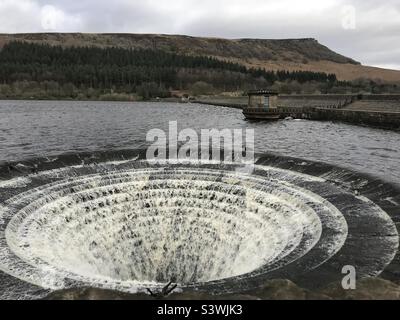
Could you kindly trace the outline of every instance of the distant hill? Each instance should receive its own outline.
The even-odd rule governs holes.
[[[359,78],[380,79],[393,82],[400,82],[400,71],[383,69],[374,67],[364,66],[352,59],[339,54],[331,50],[314,39],[309,38],[303,39],[270,40],[258,39],[235,39],[205,38],[174,35],[139,34],[87,34],[75,33],[71,34],[61,33],[39,33],[35,34],[0,34],[0,48],[10,41],[23,41],[65,46],[82,46],[113,47],[162,50],[168,52],[198,56],[211,56],[220,60],[238,63],[248,67],[264,68],[268,70],[308,71],[330,73],[334,73],[339,80],[353,80]]]

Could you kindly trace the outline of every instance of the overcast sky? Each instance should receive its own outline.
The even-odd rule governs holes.
[[[287,38],[312,37],[336,51],[366,64],[390,68],[400,69],[400,0],[243,0],[110,0],[0,0],[0,33],[41,32],[112,32],[186,34],[196,36],[207,36],[233,38]]]

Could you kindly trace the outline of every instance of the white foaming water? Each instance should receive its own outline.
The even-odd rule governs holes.
[[[4,181],[0,181],[0,189],[11,188],[17,188],[25,186],[31,182],[32,181],[28,178],[24,177],[19,177],[13,179]]]
[[[163,178],[162,170],[146,172],[135,172],[127,176],[124,182],[103,186],[100,177],[89,180],[89,190],[83,188],[83,180],[73,196],[60,196],[46,191],[40,193],[48,195],[38,201],[44,205],[38,208],[36,202],[28,206],[9,223],[8,230],[12,230],[15,222],[19,233],[15,236],[18,240],[22,231],[27,242],[14,248],[15,253],[21,248],[29,248],[29,253],[46,261],[51,265],[55,265],[85,276],[99,275],[117,280],[166,281],[173,278],[183,283],[215,280],[249,272],[272,260],[286,248],[295,247],[301,239],[304,228],[309,228],[313,234],[319,235],[321,228],[318,218],[311,209],[306,210],[295,198],[284,200],[272,194],[250,189],[245,192],[241,187],[212,180],[196,180],[205,172],[175,171]],[[157,180],[148,180],[150,174],[157,176]]]
[[[60,289],[78,285],[95,286],[133,292],[148,287],[161,287],[164,282],[173,281],[185,286],[228,281],[234,277],[248,278],[278,269],[297,261],[312,251],[320,253],[306,264],[310,270],[326,262],[341,249],[347,238],[348,226],[341,212],[327,200],[304,187],[304,184],[324,184],[323,179],[291,171],[264,166],[254,166],[262,175],[240,173],[235,167],[228,170],[195,165],[179,166],[149,166],[143,162],[127,160],[86,166],[82,165],[41,172],[35,178],[53,181],[18,194],[6,201],[0,211],[0,220],[5,226],[0,233],[0,269],[18,278],[45,288]],[[370,201],[366,210],[373,214],[377,212],[391,226],[390,219]],[[387,263],[393,258],[388,256]]]
[[[153,168],[149,169],[116,171],[67,179],[30,190],[7,201],[8,207],[22,207],[16,212],[7,212],[12,216],[5,233],[5,239],[11,252],[30,265],[29,280],[45,287],[62,287],[66,278],[97,283],[107,287],[121,286],[127,288],[134,283],[150,284],[166,282],[172,280],[182,284],[200,283],[227,278],[249,273],[267,265],[272,266],[292,254],[285,264],[307,253],[320,240],[322,225],[316,210],[337,215],[334,208],[328,207],[317,195],[300,191],[298,187],[271,179],[218,170]],[[346,221],[338,219],[337,227],[345,239],[346,233]],[[43,269],[52,276],[43,278]]]

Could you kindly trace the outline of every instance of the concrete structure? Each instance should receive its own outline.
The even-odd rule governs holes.
[[[254,120],[276,120],[280,118],[278,111],[278,93],[264,90],[258,91],[250,91],[248,94],[249,98],[247,107],[243,108],[243,113],[247,119]]]
[[[234,101],[198,101],[195,102],[241,109],[248,120],[272,120],[283,119],[290,117],[301,119],[328,121],[340,121],[364,125],[369,125],[391,129],[400,129],[400,95],[345,94],[307,95],[278,95],[274,92],[264,91],[255,91],[249,93],[249,97],[247,103],[245,97],[237,99],[237,103]],[[268,108],[265,108],[265,96],[269,97]]]
[[[264,110],[276,110],[278,105],[278,94],[279,93],[271,91],[262,90],[258,91],[250,91],[248,94],[249,98],[248,105],[249,108],[261,108]]]
[[[368,125],[393,129],[400,129],[400,95],[347,95],[343,96],[337,95],[336,103],[333,101],[334,95],[326,95],[324,99],[320,95],[317,99],[312,96],[305,100],[303,104],[299,103],[299,99],[288,98],[288,100],[297,101],[289,107],[277,107],[282,119],[288,116],[296,118],[325,121],[340,121],[355,124]],[[329,101],[327,104],[322,100]]]
[[[287,279],[309,289],[318,288],[343,279],[339,266],[350,264],[356,268],[358,280],[377,275],[399,282],[400,254],[398,248],[399,239],[396,222],[400,221],[400,192],[397,186],[356,172],[326,164],[269,154],[256,154],[254,172],[243,172],[241,163],[204,161],[200,164],[168,162],[160,164],[147,162],[146,149],[63,154],[50,163],[47,158],[30,159],[0,165],[0,205],[1,209],[0,230],[0,299],[2,294],[10,299],[22,299],[26,296],[38,297],[51,291],[93,287],[129,292],[162,291],[172,278],[183,292],[222,295],[233,293],[247,294],[261,290],[267,281],[273,279]],[[9,170],[19,165],[20,170]],[[37,168],[32,174],[30,167]]]

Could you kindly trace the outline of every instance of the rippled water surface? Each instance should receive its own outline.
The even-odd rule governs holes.
[[[0,101],[0,165],[2,169],[0,215],[0,299],[30,299],[42,297],[51,290],[90,286],[134,292],[149,288],[160,289],[169,280],[179,283],[183,289],[195,288],[203,292],[229,293],[252,289],[268,279],[289,277],[296,283],[317,287],[343,278],[335,270],[342,265],[354,265],[360,278],[381,275],[398,279],[399,261],[398,249],[399,239],[395,221],[399,221],[399,193],[391,184],[383,183],[377,188],[376,181],[345,170],[337,170],[337,166],[371,174],[396,183],[400,181],[399,132],[356,126],[340,123],[307,121],[247,122],[240,110],[194,104],[36,101]],[[261,153],[252,175],[242,174],[236,164],[183,164],[166,166],[146,163],[144,153],[116,151],[122,149],[145,149],[147,131],[157,128],[168,131],[169,121],[177,121],[179,129],[191,128],[200,133],[200,129],[255,129],[256,152]],[[29,166],[9,167],[8,173],[1,164],[35,157],[50,157],[52,161],[43,161],[40,171],[22,174]],[[87,157],[86,165],[78,166],[82,158],[78,155],[61,156],[61,154],[105,150],[101,157]],[[290,161],[287,156],[311,160]],[[316,165],[312,161],[322,161],[332,165]],[[283,157],[267,155],[272,152]]]
[[[256,152],[274,152],[284,155],[325,162],[372,174],[396,183],[400,182],[400,133],[391,131],[350,125],[341,123],[307,121],[251,122],[245,120],[241,110],[193,104],[153,103],[78,102],[52,101],[0,101],[0,161],[20,160],[31,157],[55,155],[70,152],[135,148],[146,147],[146,134],[148,130],[155,128],[167,130],[169,121],[177,120],[179,129],[190,128],[197,130],[209,128],[255,128]]]

